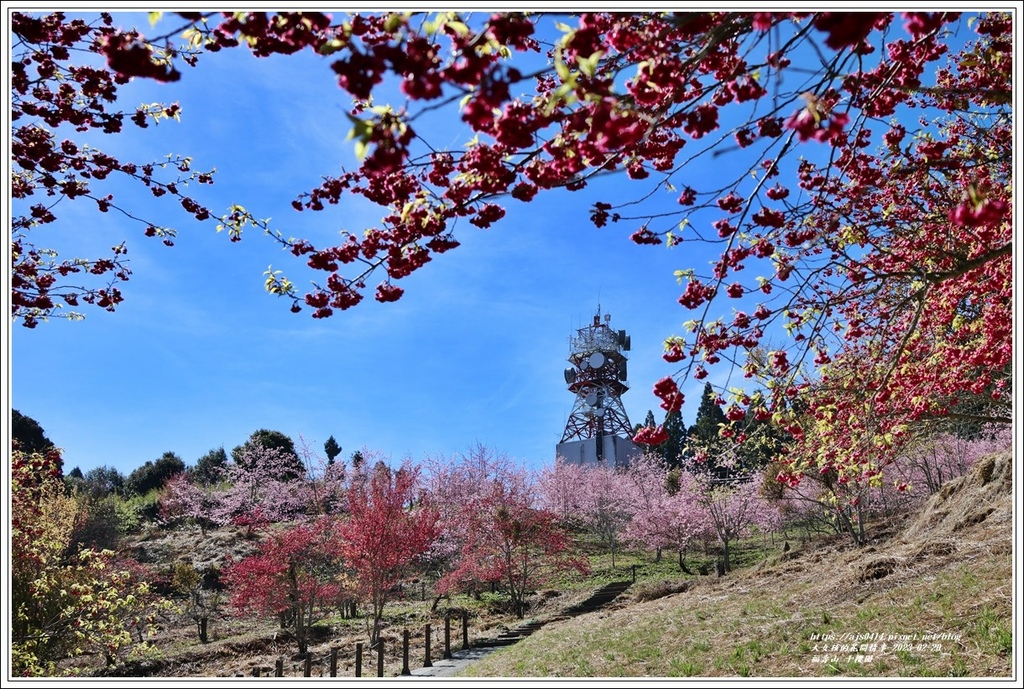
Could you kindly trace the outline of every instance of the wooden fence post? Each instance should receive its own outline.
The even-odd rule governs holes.
[[[362,663],[363,643],[356,643],[355,668],[355,677],[362,677]]]
[[[635,583],[636,581],[636,564],[632,564],[632,582]]]
[[[283,677],[283,658],[279,657],[275,663],[275,677]]]
[[[331,647],[330,652],[330,677],[337,677],[337,668],[338,654],[339,650],[338,647]]]
[[[463,610],[462,619],[463,650],[469,649],[468,628],[468,612]]]
[[[311,677],[312,662],[312,658],[311,654],[307,652],[304,662],[304,677]]]
[[[450,613],[447,613],[445,620],[444,650],[443,659],[452,659],[450,640],[451,622]]]
[[[378,653],[377,660],[377,677],[384,677],[384,643],[382,638],[379,638],[377,644],[377,649]]]
[[[252,669],[252,676],[255,677],[260,677],[261,671],[261,670],[260,666],[254,666]]]
[[[425,626],[425,658],[423,667],[432,667],[431,654],[431,625],[428,621]]]
[[[403,629],[403,664],[401,672],[402,675],[409,675],[411,674],[409,666],[409,643],[410,635],[408,629]]]

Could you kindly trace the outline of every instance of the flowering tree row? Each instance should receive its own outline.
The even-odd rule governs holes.
[[[613,555],[621,544],[657,551],[676,551],[683,570],[685,553],[695,541],[710,539],[721,542],[724,568],[729,569],[730,546],[755,530],[765,534],[813,510],[850,521],[845,527],[856,533],[857,522],[874,509],[893,509],[892,494],[906,507],[967,469],[980,457],[1010,447],[1009,432],[982,428],[974,438],[930,436],[911,446],[902,466],[911,467],[902,490],[885,494],[826,471],[792,488],[755,473],[742,480],[721,482],[710,471],[669,469],[654,454],[641,455],[626,470],[558,463],[534,473],[479,444],[463,455],[391,468],[381,458],[362,472],[331,464],[339,472],[291,480],[304,489],[282,489],[283,499],[253,488],[258,481],[229,472],[217,492],[225,496],[224,504],[205,503],[209,514],[220,514],[261,538],[256,555],[226,563],[223,573],[236,612],[272,617],[293,631],[301,652],[307,652],[310,626],[355,599],[368,602],[371,640],[379,639],[386,605],[398,584],[414,574],[434,579],[437,594],[478,591],[492,582],[508,594],[512,612],[525,615],[529,593],[566,576],[590,571],[578,541],[581,527],[598,537]],[[29,455],[15,449],[12,460],[12,645],[17,674],[55,674],[60,660],[96,649],[112,664],[143,641],[158,612],[168,606],[149,589],[154,573],[113,553],[75,547],[73,536],[82,508],[61,482],[57,452]],[[277,474],[276,452],[254,447],[243,465],[252,473]],[[164,489],[165,505],[185,505],[196,488],[178,477]],[[237,517],[248,509],[265,515],[259,519]]]

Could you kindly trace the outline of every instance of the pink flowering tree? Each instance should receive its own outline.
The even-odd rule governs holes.
[[[1012,448],[1012,429],[1004,426],[991,426],[981,429],[970,438],[952,433],[944,433],[934,436],[923,438],[909,446],[903,458],[897,463],[892,480],[897,488],[922,496],[937,492],[946,481],[965,474],[979,458]]]
[[[615,558],[620,548],[624,533],[634,515],[634,508],[637,501],[633,494],[636,486],[627,479],[625,472],[614,467],[600,466],[587,466],[582,474],[581,486],[579,496],[579,514],[583,522],[602,544],[611,557],[611,567],[615,568]]]
[[[695,499],[696,488],[693,484],[698,480],[690,472],[680,472],[678,478],[678,489],[666,496],[661,527],[661,539],[664,545],[676,551],[680,570],[689,573],[685,561],[686,553],[696,539],[709,530],[709,520],[699,501]]]
[[[624,540],[656,551],[660,560],[662,548],[670,545],[666,540],[665,524],[666,508],[670,497],[668,489],[668,471],[661,458],[653,453],[646,453],[632,459],[628,468],[624,473],[623,482],[629,486],[628,497],[630,501],[629,511],[631,518],[623,530]]]
[[[273,523],[304,518],[308,515],[311,501],[310,484],[305,476],[292,480],[281,480],[290,471],[294,470],[295,456],[282,450],[251,444],[242,449],[244,462],[231,464],[222,471],[222,478],[227,487],[216,494],[217,503],[211,514],[212,520],[224,524],[229,523],[244,527],[250,535],[255,530]]]
[[[306,477],[310,502],[310,512],[317,515],[336,514],[344,509],[348,476],[344,463],[334,461],[314,450],[301,434],[296,449],[297,457],[306,469]]]
[[[167,524],[174,524],[182,521],[198,525],[203,533],[216,522],[211,516],[217,506],[217,498],[214,488],[208,485],[196,482],[185,471],[168,478],[160,492],[158,499],[159,514],[161,521]]]
[[[625,530],[624,536],[627,540],[656,550],[660,559],[662,549],[669,549],[676,552],[680,569],[686,573],[685,555],[693,540],[708,528],[709,519],[697,497],[696,477],[690,471],[668,470],[658,456],[648,453],[632,461],[624,477],[634,485],[631,493],[633,501],[632,518]]]
[[[457,590],[478,592],[485,580],[473,578],[475,570],[462,566],[463,552],[474,536],[473,531],[480,523],[472,517],[490,500],[493,493],[520,496],[529,504],[533,502],[531,477],[525,467],[516,464],[505,454],[497,452],[477,442],[466,451],[450,457],[433,457],[426,461],[427,472],[426,489],[431,503],[439,512],[441,533],[429,554],[430,571],[438,582],[436,605],[441,596]]]
[[[750,534],[754,527],[775,529],[779,523],[777,507],[761,494],[761,482],[752,477],[746,480],[717,482],[705,476],[697,475],[688,485],[693,500],[703,509],[708,524],[712,526],[722,547],[722,565],[727,572],[731,569],[730,546],[738,539]]]
[[[539,505],[557,515],[564,524],[577,524],[581,522],[583,501],[582,493],[585,489],[587,467],[566,461],[561,457],[556,457],[554,464],[543,468],[537,473],[537,484]]]

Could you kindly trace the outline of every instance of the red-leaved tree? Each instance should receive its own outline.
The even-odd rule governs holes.
[[[370,602],[372,617],[370,633],[371,645],[379,639],[384,609],[392,590],[428,550],[439,534],[437,512],[423,498],[419,489],[419,469],[407,463],[394,471],[380,462],[363,481],[354,481],[347,492],[347,514],[339,526],[341,552],[346,566],[353,574],[359,594]]]
[[[325,517],[313,522],[297,525],[267,535],[260,543],[258,553],[237,561],[228,560],[221,575],[231,594],[231,604],[237,613],[278,618],[282,628],[289,630],[297,642],[299,653],[305,654],[308,650],[310,627],[326,617],[337,612],[350,585],[343,566],[343,543],[339,524],[335,518]]]

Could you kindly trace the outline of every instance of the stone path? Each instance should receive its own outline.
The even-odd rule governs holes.
[[[403,676],[407,678],[428,677],[451,677],[456,675],[463,669],[473,662],[496,650],[499,646],[485,646],[466,649],[452,652],[452,658],[446,659],[434,660],[431,667],[424,667],[411,670],[411,675]]]
[[[531,622],[509,630],[492,639],[475,639],[473,647],[452,652],[452,658],[432,661],[432,666],[413,669],[410,675],[400,676],[404,678],[429,677],[451,677],[456,675],[471,663],[485,656],[499,648],[513,644],[535,632],[547,623],[563,620],[597,610],[612,601],[628,588],[631,582],[614,582],[603,587],[584,601],[566,610],[560,615],[547,620]]]

